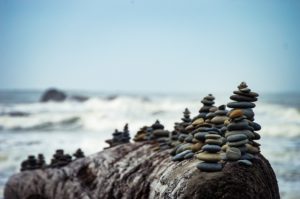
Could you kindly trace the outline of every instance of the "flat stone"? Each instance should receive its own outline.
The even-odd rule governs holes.
[[[189,148],[193,145],[189,143],[183,143],[185,144],[181,144],[178,148],[177,147],[176,154],[178,154],[184,151],[189,150],[191,149]]]
[[[246,139],[244,140],[243,140],[235,142],[228,142],[228,144],[230,147],[241,146],[247,143],[248,143],[248,141],[250,140]]]
[[[234,122],[234,123],[238,123],[243,121],[247,121],[246,119],[247,119],[247,117],[243,115],[243,116],[232,119],[232,122]],[[250,121],[248,120],[248,121]]]
[[[226,156],[227,160],[236,161],[234,160],[239,160],[241,157],[241,152],[238,148],[232,147],[228,147],[230,148],[227,148],[226,152]]]
[[[205,139],[218,139],[222,137],[218,134],[213,134],[209,133],[205,135]]]
[[[156,137],[169,137],[169,131],[160,129],[155,130],[153,131],[153,135]]]
[[[206,139],[205,142],[205,144],[220,145],[224,144],[222,143],[224,142],[220,139],[215,140],[217,139]]]
[[[224,122],[227,118],[226,116],[217,116],[211,119],[211,123],[216,124],[223,124]]]
[[[250,127],[248,122],[244,121],[245,122],[231,123],[227,126],[227,130],[229,131],[240,130],[249,130],[249,128],[253,129],[254,128]]]
[[[212,163],[202,162],[198,164],[197,167],[199,170],[207,172],[214,172],[221,171],[222,169],[222,164],[220,163]]]
[[[236,134],[234,135],[228,136],[227,139],[229,142],[235,142],[247,139],[248,137],[246,135],[242,134]]]
[[[238,130],[236,131],[227,131],[225,134],[225,138],[227,138],[232,135],[244,134],[245,135],[250,139],[253,139],[255,136],[253,132],[249,130]]]
[[[200,153],[196,155],[197,159],[207,162],[217,162],[221,160],[221,157],[219,153],[213,153],[204,152]]]
[[[191,124],[189,125],[185,128],[186,131],[190,131],[190,130],[194,129],[194,126]]]
[[[193,143],[193,135],[189,134],[185,139],[185,142],[189,143]]]
[[[251,166],[252,166],[252,162],[248,160],[239,160],[237,161],[240,165]]]
[[[233,95],[229,97],[231,98],[229,99],[235,100],[233,101],[244,102],[253,102],[257,101],[257,98],[256,97],[252,97],[241,95]]]
[[[217,110],[215,113],[215,115],[222,116],[227,115],[228,111],[226,110]]]
[[[204,98],[205,99],[201,100],[201,104],[202,103],[207,106],[210,106],[214,104],[216,102],[209,100],[208,100]]]
[[[204,151],[211,153],[215,153],[220,151],[221,149],[222,148],[218,145],[215,145],[207,144],[203,146],[202,149]]]
[[[255,137],[254,136],[254,140],[259,140],[261,138],[260,134],[256,133],[258,132],[253,132]]]
[[[255,104],[250,102],[231,102],[227,104],[227,107],[232,108],[254,108],[255,106]]]
[[[190,150],[186,150],[184,151],[180,153],[179,153],[172,158],[172,161],[179,161],[184,160],[184,156],[190,153],[192,153],[192,151]]]
[[[241,92],[248,93],[252,90],[251,89],[247,88],[241,88],[239,89]]]
[[[204,112],[208,113],[211,107],[212,108],[211,106],[210,106],[204,106],[200,108],[199,112]]]
[[[181,133],[178,138],[179,141],[183,142],[188,135],[187,134],[183,134]]]
[[[211,94],[210,94],[205,97],[203,98],[210,101],[216,100],[215,99],[215,97]]]
[[[239,95],[241,95],[251,97],[257,97],[260,96],[256,93],[254,92],[250,92],[248,93],[239,91],[235,91],[232,93]]]

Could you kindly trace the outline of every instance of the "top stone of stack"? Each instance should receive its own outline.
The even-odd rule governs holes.
[[[235,94],[229,97],[232,100],[236,102],[231,102],[227,104],[227,107],[235,109],[242,109],[244,114],[247,118],[248,119],[252,121],[254,120],[254,114],[252,110],[255,106],[255,105],[253,102],[257,101],[258,94],[254,92],[252,92],[250,88],[248,88],[247,84],[244,82],[240,82],[242,83],[238,86],[238,90],[233,92]]]
[[[193,117],[193,121],[197,120],[195,119],[201,118],[205,119],[207,114],[208,114],[210,110],[210,109],[215,106],[213,106],[215,102],[214,103],[215,97],[211,94],[209,94],[201,100],[201,102],[204,106],[200,108],[199,113],[194,119]]]

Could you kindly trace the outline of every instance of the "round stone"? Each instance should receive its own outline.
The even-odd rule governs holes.
[[[184,143],[186,144],[182,144],[177,148],[176,153],[177,154],[178,154],[184,151],[189,150],[191,149],[189,148],[193,145],[189,143]]]
[[[231,99],[235,101],[242,102],[253,102],[257,101],[257,98],[255,97],[251,97],[240,95],[234,95],[230,96],[230,100]]]
[[[215,113],[210,112],[210,114],[209,112],[206,116],[206,118],[211,118],[215,117]]]
[[[254,134],[254,140],[259,140],[261,138],[260,134],[256,133],[258,132],[253,132]]]
[[[227,160],[229,160],[233,161],[237,160],[241,158],[241,152],[238,148],[232,147],[228,147],[230,148],[227,148],[226,152],[226,156]]]
[[[230,142],[235,142],[247,139],[248,137],[246,135],[242,134],[235,134],[237,135],[232,135],[227,137],[227,140]]]
[[[251,166],[252,166],[252,162],[248,160],[238,160],[238,162],[240,165]]]
[[[255,104],[250,102],[231,102],[226,105],[230,108],[254,108],[255,106]]]
[[[160,129],[155,130],[153,131],[153,135],[156,137],[169,137],[169,131]]]
[[[229,117],[232,119],[237,118],[243,116],[244,113],[243,112],[241,109],[235,109],[229,113]]]
[[[205,142],[205,144],[220,145],[224,144],[222,143],[224,142],[220,139],[206,139]]]
[[[194,144],[190,147],[193,152],[195,152],[200,151],[202,147],[204,144],[205,143],[199,142],[198,142]]]
[[[205,97],[203,98],[210,101],[216,100],[215,99],[215,97],[211,94],[210,94]]]
[[[193,135],[189,134],[185,139],[185,142],[189,143],[193,143]]]
[[[200,108],[199,112],[204,112],[208,113],[211,107],[212,108],[211,106],[210,106],[204,106]]]
[[[261,130],[261,127],[258,123],[254,122],[251,122],[249,123],[251,127],[252,126],[255,131],[257,131]]]
[[[243,140],[235,142],[228,142],[228,144],[230,147],[241,146],[248,143],[248,139],[244,139],[246,140]]]
[[[226,110],[219,110],[215,112],[215,115],[222,116],[227,115],[228,111]]]
[[[241,92],[248,93],[252,90],[250,89],[246,87],[247,88],[241,88],[239,89]]]
[[[206,151],[210,153],[215,153],[220,151],[221,149],[222,148],[218,145],[213,145],[207,144],[203,146],[202,149],[204,151]]]
[[[221,157],[219,153],[213,153],[204,152],[200,153],[196,155],[197,159],[207,162],[217,162],[221,160]]]
[[[207,172],[214,172],[221,171],[222,169],[222,164],[220,163],[212,163],[202,162],[198,164],[197,167],[199,170]]]
[[[222,137],[218,134],[209,134],[211,133],[205,135],[205,139],[218,139]]]
[[[209,100],[208,100],[204,98],[205,99],[201,100],[201,104],[202,103],[205,105],[210,106],[214,104],[216,102]]]

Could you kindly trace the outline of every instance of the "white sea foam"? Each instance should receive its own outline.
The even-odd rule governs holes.
[[[126,122],[130,123],[131,129],[136,131],[139,127],[153,123],[156,119],[160,119],[167,129],[172,129],[174,122],[179,121],[182,115],[182,111],[186,107],[190,108],[192,115],[196,115],[201,105],[199,100],[165,97],[155,98],[151,100],[145,100],[142,98],[122,96],[112,100],[108,100],[100,98],[92,98],[83,103],[68,101],[61,103],[56,103],[52,102],[48,103],[17,104],[9,107],[5,106],[1,107],[2,116],[0,118],[0,126],[6,130],[57,130],[62,129],[98,131],[111,131],[115,128],[121,128]],[[300,114],[297,109],[278,105],[258,102],[257,106],[254,110],[256,115],[256,121],[261,124],[263,128],[261,131],[262,135],[277,136],[284,136],[289,137],[300,136]],[[17,117],[8,115],[12,112],[21,112],[28,113],[28,116]]]

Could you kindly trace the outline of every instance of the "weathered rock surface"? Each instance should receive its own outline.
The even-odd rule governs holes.
[[[170,150],[160,151],[155,151],[155,145],[143,143],[133,143],[116,146],[88,157],[79,159],[60,169],[50,169],[26,171],[13,175],[6,184],[5,193],[5,199],[62,199],[66,198],[71,199],[91,199],[97,198],[101,199],[128,198],[133,198],[137,199],[146,198],[182,198],[191,199],[195,198],[206,199],[220,198],[225,199],[251,199],[279,199],[279,192],[276,177],[268,161],[261,155],[256,155],[252,162],[254,166],[246,166],[240,165],[236,162],[226,163],[222,171],[209,173],[199,171],[195,166],[200,162],[195,158],[178,162],[172,162],[169,154]]]
[[[60,102],[64,101],[67,97],[67,95],[62,91],[55,89],[48,89],[42,96],[40,100],[41,102],[45,102],[52,101]]]

